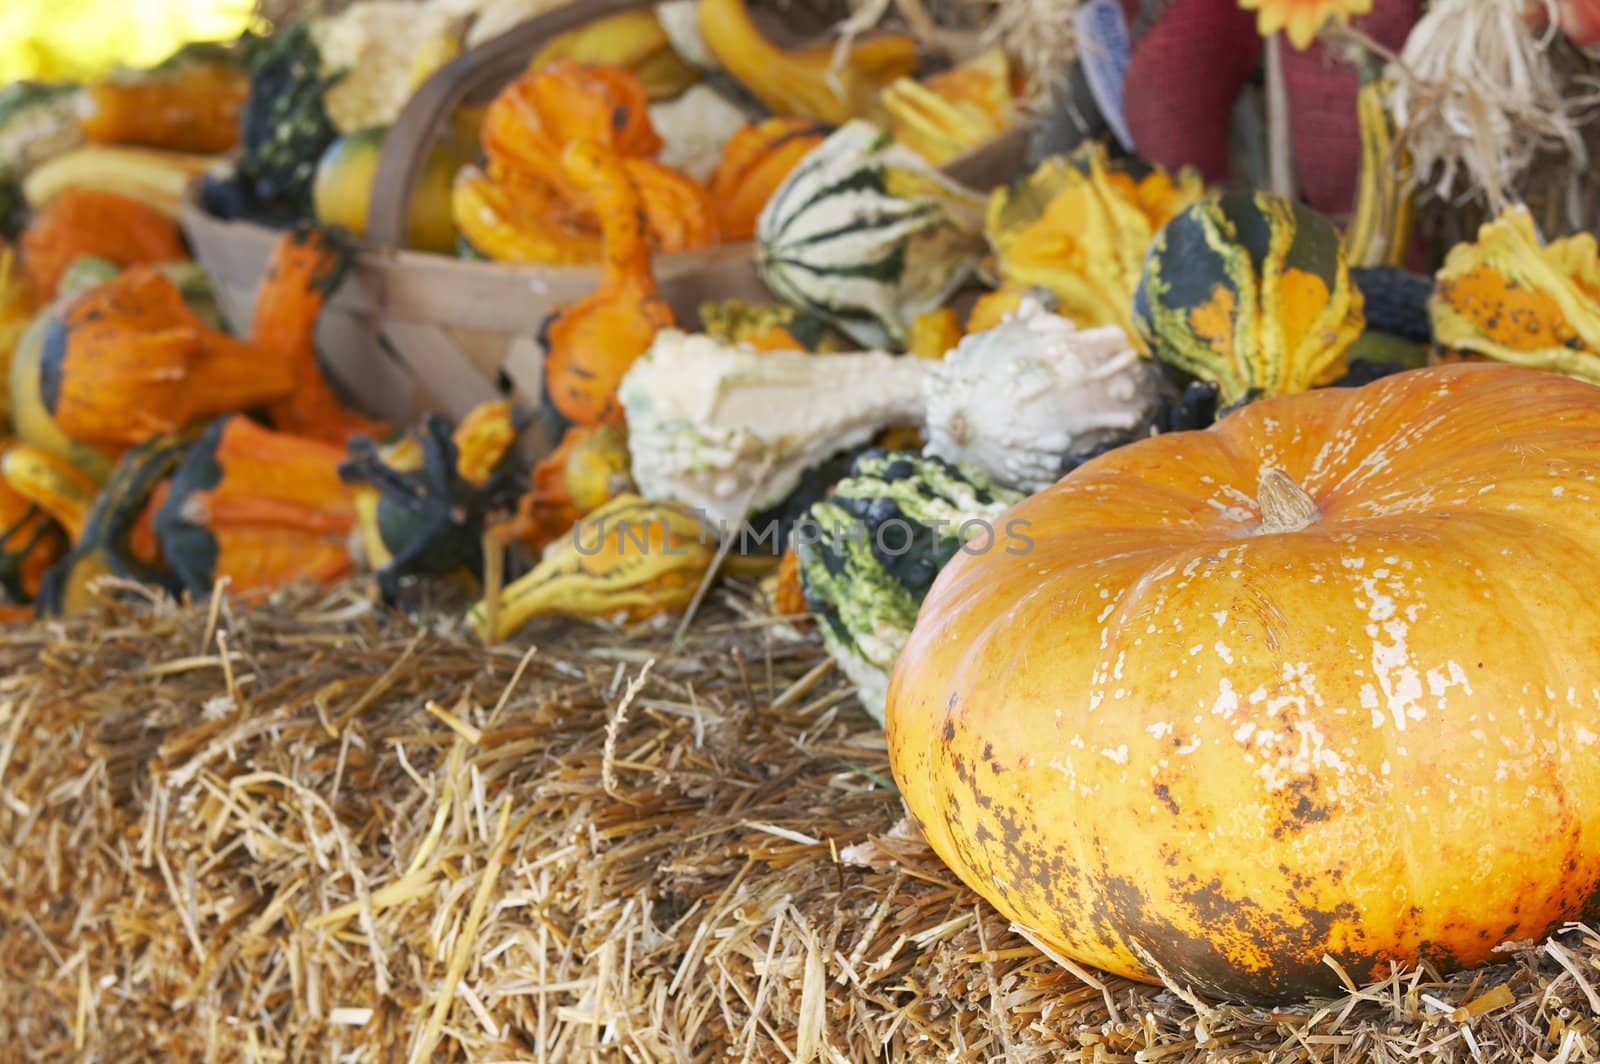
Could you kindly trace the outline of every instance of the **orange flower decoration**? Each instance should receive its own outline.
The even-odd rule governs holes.
[[[1262,37],[1268,37],[1282,29],[1295,49],[1302,50],[1308,48],[1328,21],[1347,23],[1350,17],[1371,13],[1373,0],[1239,0],[1241,9],[1258,11],[1258,31]]]

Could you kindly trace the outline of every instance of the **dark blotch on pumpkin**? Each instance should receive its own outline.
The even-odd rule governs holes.
[[[1347,902],[1330,911],[1303,908],[1285,913],[1271,912],[1252,899],[1228,894],[1219,878],[1203,883],[1191,876],[1170,881],[1168,887],[1188,905],[1188,930],[1175,924],[1168,913],[1154,909],[1140,886],[1125,879],[1106,877],[1103,888],[1108,904],[1104,913],[1115,936],[1141,945],[1173,976],[1211,994],[1243,997],[1268,1005],[1301,999],[1309,992],[1338,992],[1338,978],[1320,959],[1329,952],[1357,979],[1365,978],[1371,963],[1352,953],[1330,951],[1329,944],[1334,927],[1358,923],[1359,912]],[[1247,971],[1234,953],[1236,945],[1263,946],[1282,960],[1270,969]]]
[[[1155,783],[1153,790],[1155,795],[1168,809],[1175,816],[1180,815],[1181,811],[1178,805],[1171,796],[1169,789],[1165,783]]]

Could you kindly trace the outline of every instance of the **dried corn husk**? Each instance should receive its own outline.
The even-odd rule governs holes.
[[[1483,197],[1496,213],[1510,200],[1543,154],[1565,158],[1575,176],[1588,168],[1588,151],[1582,131],[1600,97],[1594,78],[1597,64],[1551,30],[1537,31],[1526,18],[1524,0],[1437,0],[1414,28],[1388,75],[1396,83],[1391,106],[1419,180],[1443,196]]]

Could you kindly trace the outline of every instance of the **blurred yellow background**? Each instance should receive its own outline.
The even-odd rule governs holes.
[[[0,84],[21,78],[84,79],[116,65],[148,65],[158,62],[186,41],[232,39],[250,23],[253,7],[251,0],[0,0]]]

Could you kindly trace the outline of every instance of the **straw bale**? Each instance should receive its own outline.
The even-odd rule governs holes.
[[[1424,970],[1299,1007],[1267,1012],[1130,983],[1051,958],[953,879],[904,821],[878,733],[807,632],[762,617],[748,588],[712,593],[677,650],[671,623],[629,632],[601,625],[544,625],[513,646],[487,650],[455,635],[448,612],[413,625],[377,617],[354,592],[292,596],[252,609],[115,605],[91,617],[0,632],[0,1002],[0,1057],[44,1060],[638,1061],[789,1060],[1223,1061],[1584,1060],[1600,1049],[1600,932],[1583,927],[1508,951],[1504,965],[1445,978]]]

